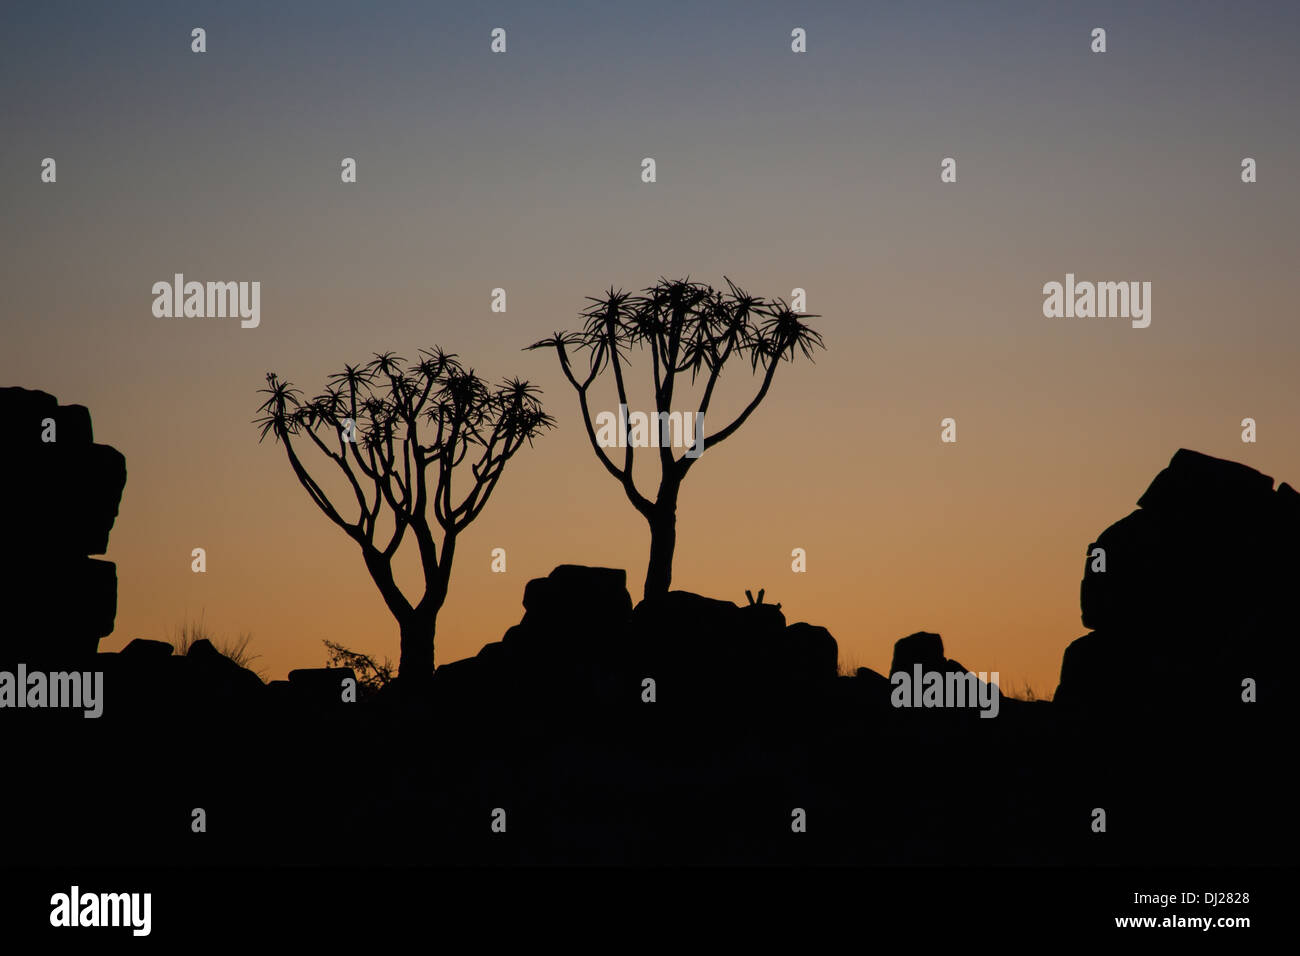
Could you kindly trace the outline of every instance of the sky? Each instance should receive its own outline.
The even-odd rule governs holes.
[[[513,460],[485,512],[461,537],[435,644],[438,663],[472,655],[519,620],[524,583],[565,562],[624,568],[639,600],[649,530],[587,446],[575,398],[551,353],[523,347],[577,323],[588,296],[681,275],[774,298],[802,288],[827,351],[781,367],[766,401],[739,432],[693,468],[681,492],[673,586],[743,603],[746,587],[836,635],[842,666],[887,670],[894,640],[920,629],[942,633],[948,654],[973,671],[999,671],[1004,689],[1052,694],[1066,644],[1083,634],[1077,597],[1088,542],[1124,515],[1180,446],[1228,458],[1300,484],[1297,314],[1297,7],[1281,4],[597,3],[575,4],[75,4],[7,3],[0,12],[0,191],[4,236],[0,384],[37,388],[91,409],[97,438],[125,454],[129,476],[107,555],[119,569],[117,628],[100,649],[168,636],[197,619],[222,642],[247,632],[265,677],[325,664],[325,639],[397,661],[397,630],[352,543],[316,511],[278,448],[252,425],[268,370],[315,394],[343,364],[440,345],[492,380],[515,375],[536,382],[559,426]],[[154,317],[152,285],[179,272],[198,281],[261,281],[261,321]],[[1043,285],[1077,280],[1151,282],[1151,320],[1045,317]],[[721,401],[738,409],[757,385],[747,366],[727,369]],[[636,370],[641,406],[649,405],[645,355]],[[357,182],[341,183],[342,158],[357,160]],[[492,549],[506,549],[507,572],[491,572]],[[206,30],[206,53],[191,52],[192,28]],[[492,289],[507,290],[507,312],[491,311]],[[792,29],[806,30],[807,52],[791,52]],[[495,27],[506,29],[506,53],[490,52]],[[1257,182],[1242,183],[1243,158],[1257,161]],[[193,548],[206,549],[207,572],[191,571]],[[57,181],[41,182],[43,158],[56,159]],[[1244,417],[1256,419],[1257,442],[1241,441]],[[956,419],[957,442],[939,440],[946,417]],[[940,181],[943,159],[956,160],[956,182]],[[806,550],[807,572],[792,571],[792,549]],[[655,158],[656,182],[642,182],[643,158]],[[1106,29],[1106,52],[1091,52],[1096,27]]]

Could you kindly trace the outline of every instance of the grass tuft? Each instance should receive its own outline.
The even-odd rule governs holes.
[[[175,656],[185,656],[194,643],[200,640],[209,640],[220,653],[240,666],[253,671],[265,682],[267,678],[263,672],[252,667],[252,663],[262,655],[250,653],[251,632],[241,632],[235,640],[222,642],[217,639],[215,634],[206,627],[202,614],[197,621],[183,622],[167,639],[173,645]]]

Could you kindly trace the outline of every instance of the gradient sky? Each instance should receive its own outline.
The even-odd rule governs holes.
[[[472,4],[79,4],[7,3],[0,14],[0,190],[5,236],[0,380],[91,407],[97,438],[125,453],[129,478],[108,554],[119,570],[118,628],[100,647],[114,651],[134,637],[162,638],[198,616],[223,639],[248,631],[266,677],[324,663],[325,638],[397,660],[397,632],[353,545],[315,510],[275,444],[259,444],[252,420],[270,369],[314,393],[342,363],[439,344],[493,379],[515,374],[538,382],[561,426],[515,458],[484,515],[462,536],[435,647],[440,663],[472,654],[520,619],[523,584],[563,562],[625,567],[638,600],[648,551],[648,529],[592,455],[553,354],[520,349],[575,322],[586,296],[680,274],[773,297],[803,286],[829,351],[781,369],[768,399],[745,427],[692,470],[681,494],[674,586],[742,602],[748,586],[837,636],[842,663],[887,670],[893,640],[917,630],[940,631],[952,658],[1050,695],[1065,645],[1082,634],[1077,597],[1087,543],[1125,513],[1178,447],[1195,448],[1300,484],[1297,308],[1297,7],[1272,3],[887,3]],[[230,319],[155,319],[150,286],[178,271],[195,280],[261,280],[262,326],[247,331]],[[1043,317],[1041,287],[1070,271],[1082,279],[1152,282],[1152,323]],[[733,408],[755,384],[746,366],[723,378]],[[339,183],[342,157],[358,159],[358,184]],[[490,29],[508,30],[508,53],[488,53]],[[939,421],[955,417],[959,442],[941,445]],[[489,573],[492,548],[507,549],[508,574]],[[940,184],[939,161],[957,159],[958,183]],[[189,52],[193,26],[207,29],[208,53]],[[1244,156],[1258,160],[1259,183],[1240,183]],[[58,183],[39,182],[43,157],[58,160]],[[789,52],[794,26],[808,30],[808,53]],[[1108,29],[1108,53],[1089,52],[1095,26]],[[1244,416],[1258,420],[1258,444],[1240,442]],[[807,549],[808,573],[791,573],[791,548]],[[657,159],[658,183],[640,183],[644,156]],[[207,549],[208,573],[190,572],[192,548]],[[495,286],[507,288],[508,313],[488,309]]]

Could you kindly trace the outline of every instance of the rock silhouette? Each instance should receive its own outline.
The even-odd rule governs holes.
[[[1295,664],[1295,594],[1300,575],[1300,495],[1286,483],[1274,490],[1273,479],[1244,465],[1181,448],[1138,500],[1139,508],[1106,529],[1089,547],[1081,589],[1082,621],[1093,630],[1066,648],[1055,703],[1073,711],[1181,715],[1242,710],[1243,680],[1255,680],[1259,707],[1271,707],[1291,698],[1285,684]],[[1098,547],[1104,552],[1104,571],[1093,554]]]
[[[105,553],[126,479],[125,459],[116,449],[94,442],[89,410],[80,405],[62,405],[46,392],[8,387],[0,389],[0,421],[4,422],[12,460],[0,473],[0,499],[5,505],[4,556],[0,565],[0,606],[5,619],[0,635],[0,661],[59,664],[75,662],[95,653],[100,638],[112,633],[116,610],[117,577],[114,563],[89,557]]]
[[[520,623],[508,629],[501,641],[486,645],[476,657],[438,667],[434,682],[438,693],[463,702],[488,700],[507,687],[512,697],[537,686],[545,696],[558,695],[571,705],[620,700],[648,678],[666,687],[678,702],[706,708],[751,681],[783,683],[790,692],[807,693],[836,679],[838,653],[835,639],[823,628],[804,623],[788,625],[776,605],[741,605],[677,590],[632,606],[624,570],[560,565],[546,577],[528,581],[523,600],[525,612]]]

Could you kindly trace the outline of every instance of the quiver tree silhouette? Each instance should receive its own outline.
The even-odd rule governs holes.
[[[796,352],[811,360],[814,347],[825,348],[820,335],[803,321],[818,316],[796,313],[781,299],[769,300],[749,295],[724,276],[728,291],[688,280],[662,280],[637,295],[612,289],[600,297],[587,297],[593,304],[580,315],[585,321],[581,331],[559,332],[527,348],[555,348],[565,377],[577,393],[589,441],[600,463],[621,485],[629,501],[650,525],[651,545],[644,589],[646,599],[669,591],[676,538],[675,523],[680,484],[703,452],[727,439],[741,427],[767,395],[781,359],[793,360]],[[611,368],[620,406],[628,406],[625,374],[630,348],[635,345],[650,352],[656,421],[665,437],[670,424],[678,376],[689,372],[692,386],[700,376],[705,383],[694,421],[705,423],[719,377],[728,360],[741,365],[747,356],[753,374],[762,371],[758,391],[731,422],[707,435],[694,435],[695,445],[678,459],[667,440],[659,441],[660,482],[653,500],[638,490],[633,477],[634,450],[629,420],[623,420],[625,448],[621,467],[616,465],[599,441],[589,399],[589,388],[604,371]],[[587,352],[587,369],[581,376],[574,371],[574,352]]]
[[[260,407],[261,441],[270,433],[283,445],[292,468],[314,503],[360,547],[365,565],[400,628],[399,678],[406,684],[432,676],[437,614],[445,602],[458,535],[483,511],[507,463],[521,447],[555,422],[542,408],[536,387],[514,378],[492,386],[458,363],[456,356],[438,349],[421,351],[419,361],[411,365],[391,353],[378,354],[365,365],[349,365],[329,379],[325,393],[304,402],[299,391],[274,373],[267,374],[266,400]],[[299,448],[313,446],[345,476],[358,510],[356,519],[349,522],[304,464]],[[423,594],[412,602],[395,582],[392,564],[408,530],[418,546],[423,572]],[[468,457],[473,486],[457,504],[452,497],[452,476]],[[392,526],[391,534],[376,536],[381,513]],[[430,504],[442,539],[439,544],[427,513]]]

